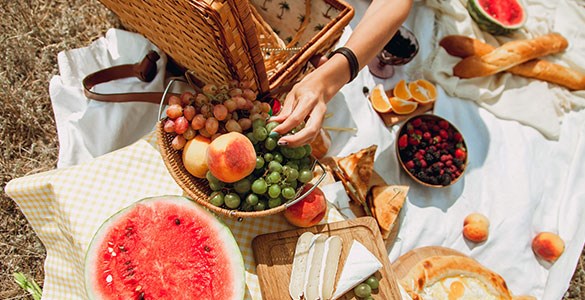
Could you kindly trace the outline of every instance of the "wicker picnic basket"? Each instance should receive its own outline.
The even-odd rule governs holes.
[[[144,35],[168,55],[176,63],[187,70],[188,76],[204,83],[225,83],[233,79],[253,82],[252,88],[259,93],[265,93],[298,80],[310,72],[309,61],[312,57],[328,53],[340,37],[344,28],[353,16],[353,8],[341,0],[202,0],[177,0],[169,1],[147,0],[99,0],[119,16],[125,26]],[[162,122],[157,123],[158,144],[165,164],[171,175],[183,190],[198,203],[217,213],[241,219],[245,217],[259,217],[279,213],[309,193],[301,195],[298,191],[295,200],[264,211],[247,212],[222,208],[209,203],[208,198],[211,191],[206,180],[193,177],[184,167],[180,151],[174,150],[171,144],[174,135],[164,132]]]
[[[125,26],[142,34],[167,54],[179,65],[190,71],[200,82],[211,83],[227,82],[231,79],[254,81],[254,88],[261,93],[300,79],[310,71],[309,60],[316,55],[325,55],[338,40],[354,14],[353,8],[341,0],[176,0],[170,1],[148,0],[99,0],[117,15]]]

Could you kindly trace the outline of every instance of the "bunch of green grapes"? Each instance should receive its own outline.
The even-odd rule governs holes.
[[[208,200],[214,205],[231,209],[237,209],[243,211],[260,211],[277,207],[290,200],[294,199],[299,189],[313,178],[311,152],[312,148],[308,145],[294,148],[280,146],[276,143],[280,137],[277,133],[271,131],[278,125],[277,121],[267,123],[265,119],[254,119],[251,130],[245,134],[254,145],[257,155],[255,171],[244,179],[231,184],[227,184],[220,181],[209,172],[206,177],[213,192]],[[294,129],[289,133],[293,134],[299,129]]]

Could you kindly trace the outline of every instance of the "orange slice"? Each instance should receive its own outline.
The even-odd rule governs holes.
[[[391,97],[390,99],[390,103],[392,107],[392,111],[397,114],[408,114],[413,112],[418,107],[418,103],[413,101],[404,100],[397,97]]]
[[[412,97],[406,82],[404,79],[398,82],[394,88],[393,92],[393,96],[406,100],[411,99]]]
[[[391,111],[392,107],[382,84],[379,84],[375,86],[370,95],[370,100],[374,109],[378,112],[383,113],[387,113]]]
[[[426,80],[420,79],[409,84],[408,87],[413,99],[418,102],[422,104],[430,103],[436,100],[437,93],[436,88],[433,84]]]

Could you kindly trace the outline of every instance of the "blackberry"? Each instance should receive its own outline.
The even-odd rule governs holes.
[[[431,169],[432,173],[436,175],[439,174],[441,169],[438,164],[433,164],[431,167]]]
[[[426,154],[425,152],[424,158],[427,162],[427,163],[431,164],[433,163],[435,158],[434,158],[433,154],[432,154],[428,152]]]
[[[441,184],[445,186],[450,184],[451,182],[451,176],[446,173],[448,172],[446,172],[442,175],[441,176]]]
[[[455,158],[454,157],[453,162],[455,165],[456,166],[459,168],[461,168],[462,164],[463,166],[463,161],[459,159]]]
[[[435,176],[431,177],[430,176],[428,183],[435,185],[438,185],[439,183],[438,178]]]

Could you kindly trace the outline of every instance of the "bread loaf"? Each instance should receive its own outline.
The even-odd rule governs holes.
[[[513,74],[521,76],[545,81],[565,87],[571,90],[585,90],[585,75],[577,71],[548,61],[538,59],[534,59],[505,70]],[[474,56],[482,56],[487,54],[497,48],[473,38],[459,35],[451,35],[443,38],[439,44],[451,55],[463,58]]]
[[[465,58],[456,65],[453,70],[454,75],[463,78],[469,78],[487,76],[500,72],[533,59],[543,56],[560,52],[568,46],[567,40],[559,34],[552,33],[529,40],[520,40],[508,42],[488,53],[481,56],[470,56]]]

